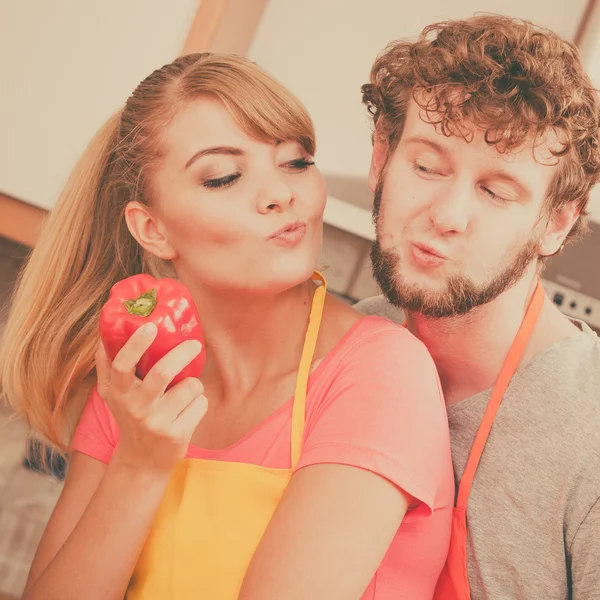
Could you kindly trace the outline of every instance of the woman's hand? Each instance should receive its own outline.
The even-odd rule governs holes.
[[[96,362],[99,394],[108,405],[119,426],[120,432],[120,442],[113,459],[119,463],[137,470],[141,469],[156,472],[170,472],[185,455],[192,435],[207,410],[207,403],[201,382],[195,378],[186,378],[165,392],[170,382],[201,350],[200,342],[192,340],[181,343],[157,362],[142,381],[135,375],[136,365],[144,353],[151,345],[157,333],[156,325],[150,323],[138,329],[123,347],[111,363],[101,342],[96,355]]]

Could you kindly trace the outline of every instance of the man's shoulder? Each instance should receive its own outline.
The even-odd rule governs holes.
[[[404,312],[400,309],[392,305],[383,295],[379,295],[362,300],[355,304],[354,308],[366,315],[377,315],[388,319],[398,324],[402,325],[405,320]]]
[[[600,419],[600,354],[600,340],[595,332],[583,323],[578,323],[581,331],[560,342],[556,343],[540,354],[541,359],[538,365],[544,380],[551,380],[555,387],[562,390],[561,397],[568,391],[572,392],[566,396],[584,397],[586,402],[591,401],[595,410]]]
[[[546,439],[555,438],[555,447],[563,457],[570,456],[569,462],[573,463],[581,460],[582,464],[589,464],[594,456],[595,468],[600,468],[600,339],[586,326],[581,326],[582,331],[551,345],[537,354],[515,377],[507,394],[519,398],[519,402],[507,403],[505,409],[510,412],[517,411]]]

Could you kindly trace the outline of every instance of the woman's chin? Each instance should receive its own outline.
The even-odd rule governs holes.
[[[302,284],[311,279],[314,272],[317,268],[317,260],[306,260],[302,261],[298,260],[289,259],[285,262],[280,262],[272,267],[269,271],[262,274],[258,279],[264,281],[264,289],[276,294],[287,290]]]

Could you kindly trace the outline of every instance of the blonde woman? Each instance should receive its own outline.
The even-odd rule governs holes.
[[[29,423],[56,447],[72,453],[64,488],[31,567],[24,599],[176,599],[245,600],[430,598],[446,555],[453,497],[453,483],[445,411],[433,362],[423,346],[405,330],[379,317],[365,317],[327,294],[325,280],[315,271],[321,248],[325,185],[313,161],[315,142],[311,119],[297,99],[252,63],[242,58],[204,54],[182,57],[147,77],[87,149],[48,221],[20,281],[7,327],[1,361],[3,393]],[[141,382],[135,375],[135,365],[156,336],[156,327],[136,331],[111,364],[98,338],[98,316],[113,284],[141,272],[178,278],[190,291],[203,321],[207,359],[201,381],[188,377],[166,391],[171,379],[201,351],[198,343],[186,341],[165,356]]]

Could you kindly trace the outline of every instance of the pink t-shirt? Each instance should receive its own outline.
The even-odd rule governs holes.
[[[364,595],[362,600],[431,600],[437,579],[445,561],[449,542],[454,486],[446,412],[435,366],[424,345],[406,330],[380,317],[368,316],[359,320],[311,374],[308,386],[303,450],[297,469],[324,463],[344,464],[371,471],[385,478],[417,499],[420,504],[407,513],[383,561]],[[263,422],[233,445],[221,450],[206,450],[190,444],[186,457],[249,463],[272,468],[289,468],[291,461],[291,419],[293,399],[290,399]],[[73,444],[74,449],[106,463],[110,461],[119,439],[118,425],[95,389],[82,415]]]

